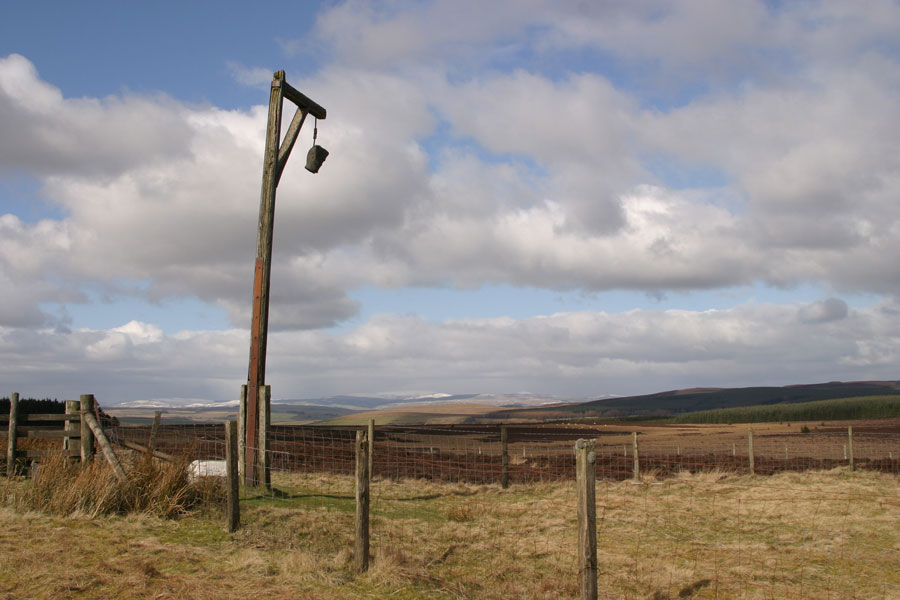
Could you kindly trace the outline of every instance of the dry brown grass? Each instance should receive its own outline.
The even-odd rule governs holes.
[[[64,518],[0,510],[0,579],[0,597],[23,598],[352,598],[498,598],[545,599],[577,598],[575,500],[572,482],[510,487],[446,484],[416,481],[377,481],[373,483],[372,568],[362,576],[352,571],[353,483],[349,477],[294,475],[275,476],[274,485],[282,493],[262,498],[248,491],[242,504],[244,528],[230,537],[211,516],[163,520],[153,515]],[[900,548],[900,482],[893,476],[837,470],[825,473],[787,474],[763,478],[719,472],[631,482],[597,482],[598,538],[601,598],[900,598],[900,573],[894,568]]]
[[[85,466],[60,454],[51,454],[43,458],[36,477],[20,482],[0,480],[0,497],[5,505],[22,510],[32,510],[59,515],[81,513],[92,517],[109,514],[146,513],[163,517],[171,517],[183,514],[193,508],[206,508],[222,497],[222,485],[218,479],[204,478],[192,483],[187,478],[187,461],[163,462],[142,454],[127,453],[122,457],[128,476],[128,482],[119,482],[108,464],[100,456]]]

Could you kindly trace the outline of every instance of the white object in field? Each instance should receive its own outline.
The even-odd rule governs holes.
[[[190,463],[188,471],[189,479],[194,480],[200,477],[225,477],[227,472],[225,460],[195,460]]]

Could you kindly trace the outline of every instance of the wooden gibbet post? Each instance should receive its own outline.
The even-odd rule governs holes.
[[[8,477],[14,477],[17,471],[16,466],[17,437],[18,433],[17,428],[19,394],[14,392],[10,397],[10,407],[8,429],[8,441],[6,471]]]
[[[355,489],[356,511],[354,561],[356,571],[361,573],[368,569],[369,555],[369,520],[370,486],[368,467],[368,432],[364,430],[358,430],[356,436],[356,484]]]
[[[81,462],[84,464],[88,463],[93,459],[95,447],[94,440],[96,434],[90,426],[88,420],[88,415],[93,416],[96,404],[95,397],[91,394],[80,395],[80,414],[82,434],[80,440],[80,448]]]
[[[508,440],[508,431],[506,425],[501,425],[501,486],[503,489],[507,489],[509,485],[509,463]]]
[[[238,447],[237,422],[228,420],[225,425],[226,441],[225,453],[226,463],[227,493],[226,500],[226,528],[228,532],[235,532],[240,526],[239,484],[238,463]]]
[[[246,485],[257,485],[264,475],[255,468],[260,464],[256,454],[260,451],[260,391],[265,384],[265,376],[272,248],[273,239],[276,189],[282,173],[307,114],[311,114],[318,119],[326,119],[326,110],[285,82],[285,71],[274,72],[271,85],[264,156],[252,301],[251,334],[247,388],[245,429],[243,433],[245,471],[243,476]],[[297,109],[283,141],[279,144],[284,97],[294,103]]]
[[[748,428],[748,443],[749,465],[750,474],[755,474],[755,460],[754,453],[753,436],[753,432],[752,428]]]
[[[848,440],[849,462],[850,470],[855,471],[854,449],[853,444],[853,437],[852,426],[848,426]]]
[[[637,431],[634,431],[632,435],[633,459],[633,477],[634,481],[639,482],[640,480],[640,475],[639,452],[638,446]]]
[[[369,446],[368,463],[368,469],[370,482],[374,479],[374,456],[375,434],[375,419],[370,419],[368,423],[368,442]]]
[[[593,440],[580,439],[575,442],[577,507],[578,523],[578,551],[580,600],[597,600],[598,595],[597,576],[597,560],[595,466],[596,461],[595,444]]]

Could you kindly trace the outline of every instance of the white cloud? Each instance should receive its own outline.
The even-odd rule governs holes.
[[[410,316],[379,315],[345,334],[316,331],[281,332],[270,335],[268,377],[276,398],[315,397],[339,393],[408,388],[439,390],[446,393],[497,392],[524,389],[534,392],[585,396],[608,393],[641,393],[692,385],[782,384],[863,378],[893,378],[900,349],[900,306],[891,301],[848,311],[842,300],[832,298],[813,305],[746,304],[727,310],[695,311],[633,311],[617,314],[590,312],[565,313],[522,319],[467,319],[432,322]],[[134,322],[110,331],[72,331],[0,329],[0,374],[8,386],[21,391],[67,397],[102,390],[102,404],[165,397],[189,397],[228,401],[237,396],[250,342],[246,331],[198,332],[162,335],[152,325]]]
[[[720,313],[570,314],[532,319],[444,323],[380,316],[345,336],[293,331],[340,324],[360,310],[348,293],[363,285],[476,287],[495,283],[568,290],[632,290],[652,294],[760,283],[782,286],[811,282],[836,295],[848,291],[900,295],[895,257],[900,250],[900,127],[897,2],[844,3],[834,0],[776,5],[748,0],[712,6],[704,2],[561,3],[544,1],[464,3],[442,0],[426,3],[339,3],[321,13],[306,43],[319,46],[321,60],[305,79],[290,81],[328,109],[329,118],[319,124],[319,141],[332,155],[315,178],[301,168],[313,123],[307,123],[278,191],[271,315],[280,355],[319,367],[303,373],[324,391],[330,381],[353,381],[362,389],[437,389],[441,380],[519,388],[514,376],[529,373],[560,385],[582,376],[585,390],[650,374],[661,382],[716,373],[742,381],[796,360],[811,380],[831,369],[882,374],[883,357],[896,355],[892,340],[879,332],[893,303],[856,312],[836,298],[802,306],[747,305]],[[64,216],[29,223],[12,214],[0,215],[0,286],[17,289],[0,307],[4,340],[17,339],[49,371],[122,368],[123,378],[139,373],[134,361],[171,369],[170,353],[186,353],[185,364],[205,372],[195,390],[158,391],[153,396],[207,397],[231,387],[216,382],[246,361],[224,349],[242,335],[234,331],[170,336],[138,322],[110,331],[73,331],[66,313],[48,314],[46,304],[87,302],[87,288],[112,298],[139,295],[149,301],[193,297],[226,310],[236,328],[248,326],[266,106],[237,110],[184,104],[165,94],[67,98],[22,55],[0,57],[0,173],[24,173],[40,181],[40,194]],[[250,86],[267,82],[271,72],[228,63],[233,78]],[[285,388],[300,382],[282,373]],[[219,348],[201,355],[200,342]],[[454,366],[441,378],[439,364]]]

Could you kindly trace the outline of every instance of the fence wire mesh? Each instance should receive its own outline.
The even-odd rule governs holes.
[[[377,427],[374,443],[371,542],[377,570],[440,582],[442,588],[461,597],[577,598],[576,510],[573,443],[578,438],[596,439],[597,506],[600,598],[900,598],[900,573],[893,567],[900,551],[900,479],[900,433],[854,431],[852,441],[845,429],[783,435],[753,433],[754,476],[750,475],[750,443],[745,432],[668,437],[638,436],[639,479],[634,478],[634,440],[628,432],[607,432],[601,427],[508,427],[507,470],[511,487],[502,490],[498,484],[504,469],[500,430],[497,426],[438,426],[432,427]],[[322,517],[320,528],[346,548],[352,545],[356,429],[274,425],[269,434],[270,488],[246,488],[242,497],[245,524],[261,531],[274,522],[269,511],[253,512],[263,505],[284,509],[285,519],[294,518],[302,508]],[[224,426],[162,424],[153,441],[157,450],[201,461],[224,460]],[[111,439],[149,446],[151,427],[108,427]],[[857,473],[850,472],[851,455]]]

